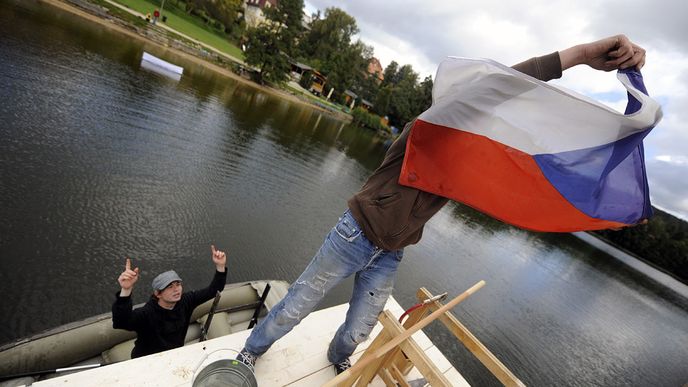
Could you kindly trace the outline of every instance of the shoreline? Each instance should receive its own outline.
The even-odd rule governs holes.
[[[154,45],[160,49],[169,50],[185,59],[190,61],[197,65],[207,68],[221,75],[274,96],[288,100],[292,102],[311,107],[316,110],[326,113],[336,119],[351,122],[352,118],[351,115],[326,109],[322,107],[304,100],[286,91],[266,86],[260,85],[237,74],[228,69],[197,56],[171,46],[167,45],[136,32],[120,24],[126,22],[113,16],[109,16],[118,22],[88,12],[81,8],[64,0],[39,0],[37,1],[60,9],[82,18],[89,22],[97,24],[108,29],[145,43]]]
[[[640,257],[634,255],[630,252],[624,250],[593,234],[584,232],[574,232],[570,234],[581,240],[606,253],[630,267],[685,298],[688,299],[688,284],[684,283],[669,273],[647,262]]]

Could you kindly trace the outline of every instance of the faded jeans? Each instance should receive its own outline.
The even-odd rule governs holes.
[[[389,251],[378,248],[367,239],[354,219],[348,209],[327,236],[323,244],[301,276],[291,285],[286,296],[270,312],[267,317],[253,329],[245,345],[245,350],[258,357],[266,352],[274,342],[289,332],[315,308],[329,290],[346,278],[355,273],[354,287],[345,321],[339,328],[329,345],[328,360],[333,363],[339,363],[351,355],[359,343],[365,341],[376,324],[377,318],[393,289],[395,274],[403,255],[403,250]]]

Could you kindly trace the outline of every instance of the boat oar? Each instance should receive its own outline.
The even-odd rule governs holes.
[[[57,373],[70,371],[81,370],[99,367],[103,364],[97,363],[98,364],[93,364],[61,368],[45,370],[30,372],[21,373],[3,376],[0,377],[0,381],[3,381],[22,377],[33,376],[41,375],[51,373]]]
[[[323,385],[323,387],[330,387],[335,386],[357,373],[369,364],[383,356],[419,330],[423,328],[459,303],[485,285],[485,281],[481,280],[470,288],[408,329],[401,334],[393,338],[377,350],[373,352],[370,356],[360,359],[350,368],[338,375],[333,379]]]
[[[266,286],[262,294],[259,302],[250,321],[248,328],[249,329],[253,328],[257,322],[258,320],[259,315],[267,297],[270,291],[271,287],[269,283],[266,283]]]
[[[208,313],[205,323],[201,329],[201,335],[198,342],[201,342],[207,340],[208,333],[213,317],[216,312],[217,306],[221,297],[220,291],[217,291],[215,296],[211,307]]]

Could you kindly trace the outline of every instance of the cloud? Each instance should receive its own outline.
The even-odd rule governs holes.
[[[688,157],[675,158],[662,156],[646,161],[649,178],[651,199],[653,204],[669,212],[688,221],[688,181],[686,173],[688,169]]]
[[[681,0],[606,0],[600,12],[590,13],[590,26],[596,35],[601,36],[620,33],[624,33],[644,46],[655,47],[663,51],[676,51],[684,56],[688,55],[688,42],[685,38],[688,34],[688,24],[685,19],[688,14],[688,2]]]

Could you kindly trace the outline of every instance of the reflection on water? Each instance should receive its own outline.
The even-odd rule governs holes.
[[[0,306],[0,343],[110,309],[125,255],[143,270],[134,296],[137,303],[146,299],[150,281],[159,271],[175,268],[191,288],[205,286],[212,269],[208,245],[213,242],[229,252],[229,282],[266,278],[296,279],[354,193],[384,157],[384,140],[307,107],[282,100],[189,63],[174,54],[128,40],[37,3],[7,2],[0,3],[0,138],[0,220],[0,282],[5,297]],[[421,244],[407,248],[394,296],[405,306],[412,306],[417,287],[456,295],[483,278],[488,284],[454,311],[461,320],[528,385],[680,385],[688,380],[688,306],[685,299],[570,235],[530,233],[507,226],[458,204],[450,204],[428,223]],[[441,327],[432,325],[429,333],[473,385],[492,385],[497,381]],[[186,68],[179,82],[139,67],[143,49]],[[350,291],[350,280],[329,295],[324,306],[345,302]]]

